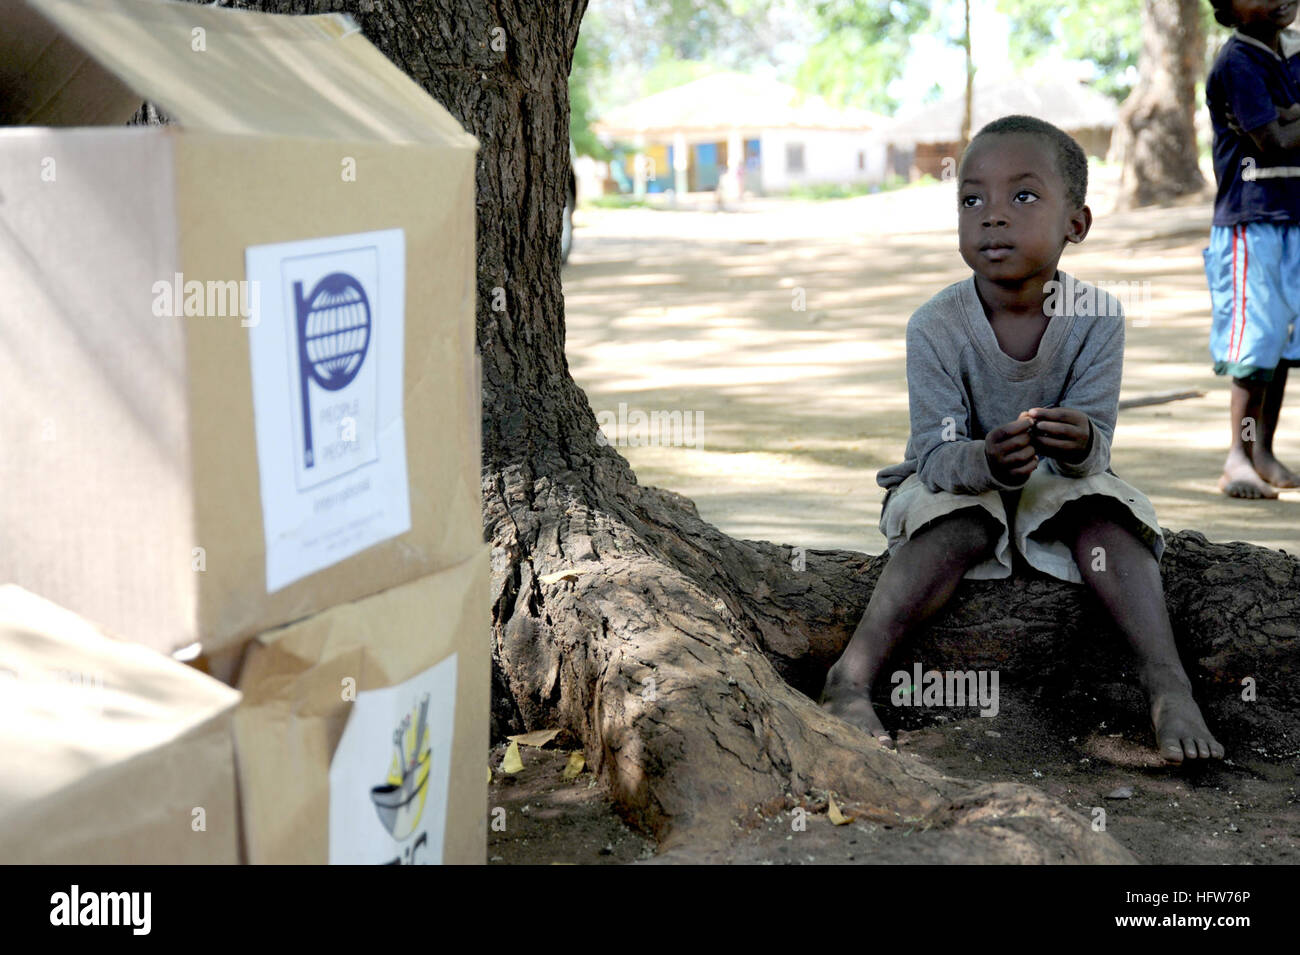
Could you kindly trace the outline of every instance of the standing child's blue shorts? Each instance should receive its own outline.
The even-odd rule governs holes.
[[[1260,222],[1249,222],[1232,226],[1211,226],[1210,246],[1202,251],[1213,313],[1210,337],[1210,349],[1216,374],[1267,382],[1282,360],[1300,360],[1300,224]]]

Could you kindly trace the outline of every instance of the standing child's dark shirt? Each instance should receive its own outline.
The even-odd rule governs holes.
[[[1213,159],[1218,187],[1214,210],[1213,226],[1230,226],[1252,221],[1283,223],[1300,222],[1300,156],[1283,160],[1275,156],[1265,159],[1248,133],[1280,118],[1278,109],[1300,101],[1300,32],[1286,28],[1278,36],[1283,55],[1279,56],[1262,42],[1235,31],[1222,48],[1206,80],[1206,99],[1214,132]]]

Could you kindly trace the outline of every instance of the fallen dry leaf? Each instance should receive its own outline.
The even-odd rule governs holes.
[[[501,768],[502,771],[511,774],[519,773],[524,767],[520,753],[518,743],[512,741],[506,751]]]
[[[560,729],[549,729],[547,730],[538,730],[523,734],[510,735],[506,738],[519,744],[537,747],[541,747],[555,738],[559,733]]]
[[[576,778],[582,772],[585,767],[585,757],[583,752],[575,752],[570,753],[568,761],[562,773],[562,779],[569,780]]]
[[[566,570],[540,575],[538,579],[542,584],[549,584],[557,582],[561,580],[577,580],[580,573],[572,569]]]
[[[836,826],[844,825],[853,821],[853,817],[847,817],[843,815],[834,800],[833,795],[828,796],[828,808],[827,812],[829,820]]]

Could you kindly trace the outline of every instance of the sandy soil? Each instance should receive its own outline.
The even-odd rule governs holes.
[[[620,447],[644,484],[668,487],[695,500],[703,517],[734,536],[819,548],[881,552],[877,468],[900,460],[909,429],[902,333],[911,311],[942,287],[969,274],[955,248],[955,203],[950,184],[833,202],[754,201],[738,211],[579,210],[574,254],[565,272],[569,364],[598,414],[626,410],[694,412],[699,441]],[[1035,784],[1091,820],[1104,810],[1105,830],[1147,863],[1300,862],[1300,811],[1296,793],[1300,740],[1259,745],[1227,725],[1213,727],[1230,751],[1227,763],[1199,771],[1171,770],[1158,762],[1136,685],[1075,688],[1049,699],[1015,701],[990,720],[971,712],[892,711],[901,754],[915,754],[954,776]],[[1113,453],[1114,470],[1150,496],[1165,528],[1198,528],[1209,537],[1300,551],[1300,491],[1269,502],[1230,501],[1214,487],[1227,443],[1226,386],[1212,374],[1207,345],[1209,303],[1201,261],[1212,210],[1205,199],[1166,208],[1111,214],[1114,170],[1094,166],[1090,203],[1097,221],[1084,245],[1067,250],[1061,268],[1087,281],[1146,283],[1145,314],[1129,314],[1123,398],[1194,389],[1204,397],[1121,411]],[[728,851],[711,855],[679,850],[660,857],[615,816],[588,772],[570,783],[559,779],[565,755],[553,744],[545,750],[525,749],[522,774],[494,773],[489,805],[504,808],[507,830],[490,835],[493,863],[703,861],[804,863],[932,860],[942,851],[942,834],[859,822],[832,827],[817,804],[805,831],[794,830],[789,812],[747,822]],[[1281,460],[1300,466],[1300,396],[1285,407],[1276,445]],[[503,744],[490,757],[499,768]],[[801,289],[806,309],[793,308]]]

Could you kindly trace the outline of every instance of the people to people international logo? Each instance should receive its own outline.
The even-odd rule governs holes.
[[[246,275],[262,289],[248,332],[268,593],[410,529],[410,490],[407,477],[405,409],[405,247],[403,230],[392,229],[251,246],[246,249]],[[358,792],[368,814],[368,786]]]
[[[329,392],[338,392],[353,381],[365,360],[371,339],[371,310],[369,298],[360,282],[350,274],[336,271],[324,276],[305,297],[302,282],[294,281],[294,288],[303,426],[304,451],[303,466],[311,469],[315,464],[310,387],[311,380]]]

